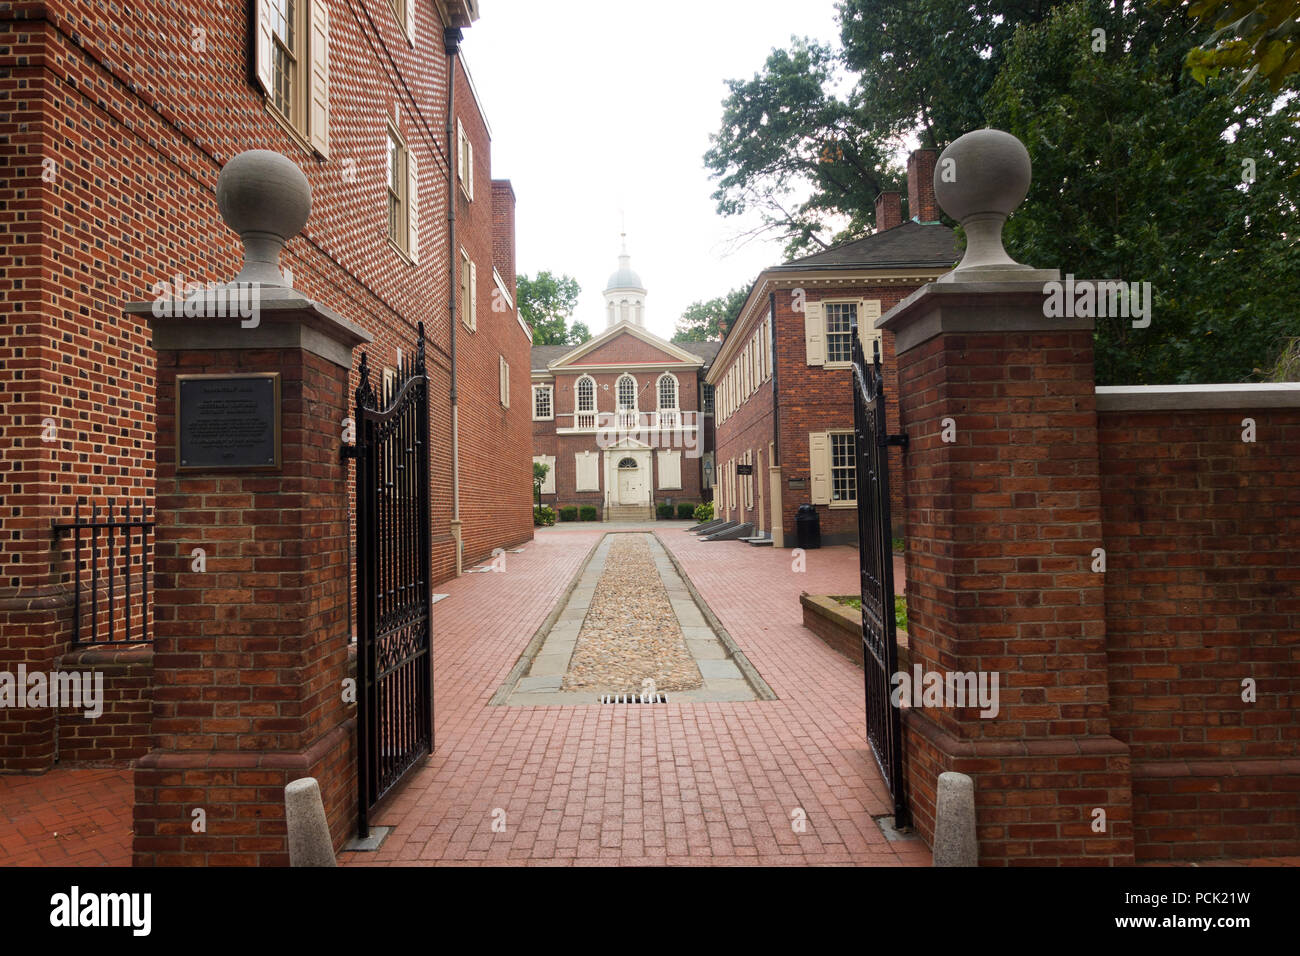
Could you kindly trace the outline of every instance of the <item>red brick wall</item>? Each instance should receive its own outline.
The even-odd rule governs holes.
[[[531,456],[526,453],[531,438],[530,333],[498,293],[493,274],[494,264],[513,261],[514,235],[514,203],[509,184],[491,182],[491,145],[485,120],[478,110],[467,75],[458,61],[457,118],[474,147],[475,189],[472,202],[457,187],[456,260],[462,248],[477,265],[477,327],[471,331],[462,321],[457,328],[457,364],[459,412],[460,511],[465,566],[491,556],[493,549],[511,547],[532,539],[532,502]],[[500,359],[509,363],[509,408],[500,401]],[[513,299],[514,271],[512,265],[501,275]],[[470,303],[458,301],[458,314],[465,315]]]
[[[934,191],[934,178],[939,151],[932,148],[920,148],[910,154],[908,164],[908,212],[909,218],[925,223],[940,221],[940,213]]]
[[[61,763],[125,763],[141,757],[149,750],[152,715],[153,680],[153,648],[145,644],[126,648],[89,648],[76,650],[62,657],[57,668],[60,672],[103,673],[104,691],[103,712],[98,718],[86,719],[84,709],[60,709],[58,716],[58,758]]]
[[[444,131],[448,79],[441,27],[433,5],[416,4],[417,42],[410,45],[386,0],[330,8],[330,156],[314,156],[274,119],[249,79],[246,4],[203,0],[185,7],[153,0],[109,8],[82,0],[9,4],[0,23],[0,259],[0,406],[15,447],[0,457],[0,481],[8,572],[0,584],[0,667],[22,662],[48,671],[68,646],[71,567],[48,535],[51,522],[69,517],[76,500],[152,499],[154,357],[145,324],[121,314],[124,301],[152,298],[156,282],[228,280],[238,271],[241,244],[218,216],[212,191],[223,163],[246,148],[272,148],[299,164],[313,188],[312,218],[282,256],[295,287],[373,333],[372,366],[394,366],[398,348],[411,355],[419,321],[427,328],[432,407],[434,575],[439,581],[453,573],[450,433],[447,205],[450,188]],[[470,457],[461,474],[469,559],[529,538],[527,455],[491,456],[483,449],[484,430],[505,448],[524,448],[528,436],[527,401],[497,412],[497,354],[511,360],[513,395],[527,394],[527,335],[512,318],[480,325],[483,346],[467,346],[460,384],[463,447]],[[415,157],[421,173],[419,264],[407,263],[386,239],[383,145],[391,121]],[[480,257],[480,304],[491,308],[491,261],[512,257],[513,238],[491,232],[508,210],[495,206],[486,133],[478,133],[479,197],[461,219]],[[47,767],[53,753],[53,715],[0,715],[0,769]],[[462,116],[478,117],[464,77],[456,90]],[[41,442],[41,422],[54,418],[58,442]],[[192,50],[195,29],[203,29],[204,52]]]
[[[1131,745],[1134,765],[1134,822],[1138,859],[1176,859],[1295,854],[1300,849],[1300,664],[1295,652],[1300,622],[1300,409],[1191,411],[1106,411],[1100,417],[1106,612],[1112,734]],[[1243,419],[1256,420],[1257,442],[1243,442]],[[1256,680],[1256,701],[1242,701],[1244,678]]]

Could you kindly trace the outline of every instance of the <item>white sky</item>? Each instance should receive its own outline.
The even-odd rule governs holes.
[[[602,289],[618,263],[620,216],[625,213],[632,265],[647,288],[647,328],[667,339],[685,306],[751,282],[763,268],[782,262],[782,242],[762,239],[733,250],[743,220],[718,216],[711,195],[715,187],[701,160],[721,119],[726,79],[748,79],[761,68],[773,47],[786,47],[792,34],[829,42],[838,36],[833,0],[696,0],[673,4],[651,4],[634,0],[481,0],[481,19],[465,31],[464,56],[492,130],[492,177],[512,179],[517,198],[517,270],[532,275],[543,269],[574,276],[583,289],[575,316],[597,334],[605,328]]]

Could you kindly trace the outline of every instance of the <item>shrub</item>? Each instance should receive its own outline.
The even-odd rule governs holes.
[[[594,506],[586,505],[581,507],[579,514],[582,521],[593,521],[598,520],[599,510]]]
[[[578,507],[573,505],[560,507],[559,517],[561,521],[568,522],[577,520],[578,514]]]
[[[656,507],[657,518],[661,520],[667,519],[671,519],[673,515],[673,509],[672,505],[665,503],[659,503]]]
[[[696,522],[703,523],[714,520],[714,503],[710,501],[701,504],[695,508],[693,516]]]
[[[689,503],[679,503],[677,506],[677,517],[680,519],[689,519],[693,517],[696,510],[695,506]]]
[[[534,507],[534,526],[551,526],[555,524],[556,520],[556,512],[548,506]]]

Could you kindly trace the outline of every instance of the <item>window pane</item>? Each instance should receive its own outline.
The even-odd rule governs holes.
[[[856,501],[856,464],[853,434],[838,433],[831,436],[832,501]]]
[[[618,401],[620,409],[634,409],[636,404],[636,389],[634,380],[629,377],[622,377],[618,383]]]
[[[595,410],[594,397],[594,382],[590,379],[582,379],[578,382],[577,403],[577,410],[581,412],[591,412]]]
[[[659,386],[659,404],[660,408],[675,409],[677,406],[677,394],[676,381],[669,376],[665,376],[660,379]]]
[[[851,343],[851,333],[852,323],[856,316],[856,305],[852,303],[829,303],[825,305],[826,327],[827,361],[832,362],[849,362],[852,356]]]

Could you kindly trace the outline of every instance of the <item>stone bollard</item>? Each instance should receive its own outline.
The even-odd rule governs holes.
[[[936,815],[933,842],[933,867],[972,867],[978,865],[978,844],[977,840],[973,780],[968,775],[952,772],[945,772],[939,775],[936,805]]]
[[[318,782],[314,777],[304,777],[289,783],[285,788],[285,807],[290,865],[294,867],[333,867],[337,865],[333,850],[332,841]]]

